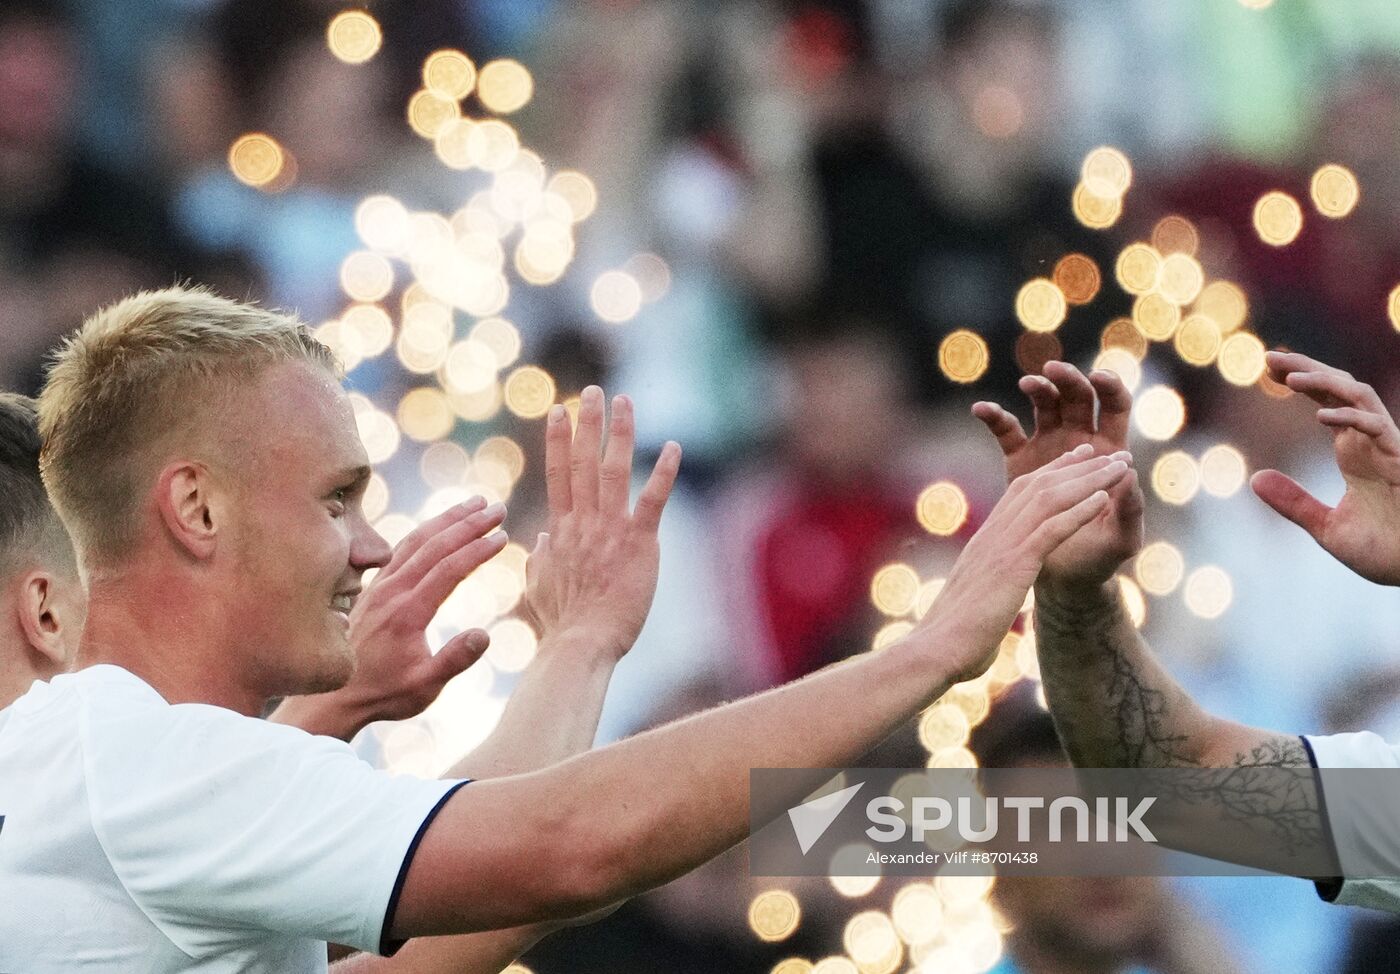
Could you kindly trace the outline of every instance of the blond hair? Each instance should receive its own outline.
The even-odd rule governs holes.
[[[138,512],[142,496],[177,434],[190,429],[195,412],[216,405],[224,392],[278,362],[302,360],[339,374],[334,356],[293,316],[222,298],[203,288],[177,287],[128,297],[93,314],[57,351],[39,400],[39,420],[43,443],[41,469],[48,494],[89,565],[111,564],[123,558],[133,547],[139,528]]]

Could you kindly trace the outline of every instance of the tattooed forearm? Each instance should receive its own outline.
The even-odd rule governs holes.
[[[1053,716],[1071,758],[1076,765],[1094,767],[1166,767],[1199,765],[1200,761],[1191,733],[1201,719],[1199,709],[1148,653],[1123,610],[1115,586],[1089,597],[1071,601],[1038,589],[1034,616],[1041,672]]]

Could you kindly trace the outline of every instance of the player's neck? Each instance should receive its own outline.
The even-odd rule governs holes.
[[[250,686],[233,667],[240,654],[227,651],[230,622],[220,614],[218,603],[169,578],[141,579],[135,569],[113,577],[94,576],[91,580],[88,618],[78,651],[78,668],[107,663],[125,668],[153,687],[168,703],[202,703],[220,706],[251,716],[259,716],[266,702],[255,688]]]

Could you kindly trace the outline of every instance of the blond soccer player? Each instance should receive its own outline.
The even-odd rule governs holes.
[[[352,671],[344,597],[390,555],[359,509],[367,465],[350,406],[327,353],[294,320],[180,289],[135,297],[94,315],[59,356],[40,401],[44,478],[91,586],[77,672],[37,686],[0,715],[0,884],[13,906],[0,914],[0,968],[72,970],[96,956],[112,971],[321,971],[326,940],[388,955],[407,938],[495,930],[577,917],[668,881],[742,840],[749,828],[748,773],[756,767],[836,767],[851,762],[957,682],[985,671],[1050,551],[1102,511],[1129,468],[1125,457],[1070,453],[1014,484],[964,550],[937,602],[903,641],[794,683],[531,773],[466,783],[460,768],[438,782],[372,771],[342,744],[251,718],[273,697],[335,689]],[[549,539],[576,552],[576,565],[537,597],[560,635],[622,650],[634,642],[647,610],[630,592],[638,577],[609,569],[624,542],[575,522]],[[595,451],[575,450],[569,483],[553,485],[552,509],[620,511],[628,503],[626,470],[599,470]],[[505,543],[499,533],[473,539],[447,560],[411,556],[397,574],[400,587],[483,560]],[[632,532],[653,536],[662,498],[645,489],[628,519]],[[482,527],[469,517],[447,534],[453,544]],[[660,467],[672,470],[679,454],[668,446]]]

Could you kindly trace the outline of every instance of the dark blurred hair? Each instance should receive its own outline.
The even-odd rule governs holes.
[[[990,768],[1014,767],[1031,762],[1069,762],[1050,714],[1036,702],[1031,684],[1023,682],[1009,689],[994,705],[988,716],[971,734],[968,747],[977,757],[980,766]]]
[[[39,458],[41,445],[35,401],[12,393],[0,393],[0,570],[7,569],[12,556],[43,541],[61,529],[40,477]]]

